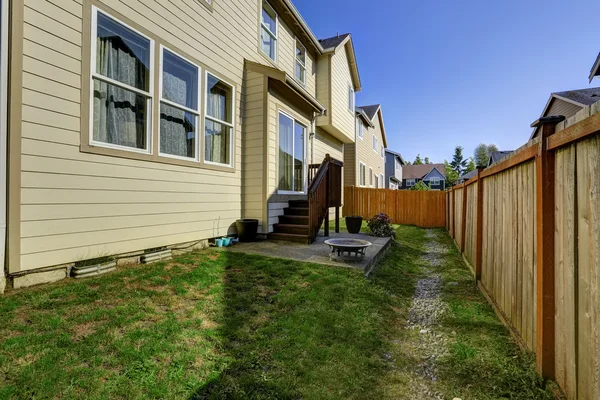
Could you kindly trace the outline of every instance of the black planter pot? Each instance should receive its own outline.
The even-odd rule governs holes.
[[[238,237],[241,242],[251,242],[256,240],[258,225],[258,219],[240,219],[236,221],[236,226]]]
[[[347,230],[350,233],[355,234],[360,232],[362,225],[363,218],[360,216],[346,216],[345,218]]]

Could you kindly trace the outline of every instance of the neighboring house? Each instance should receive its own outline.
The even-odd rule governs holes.
[[[392,189],[399,189],[402,185],[402,170],[406,163],[400,154],[390,150],[386,149],[385,152],[386,159],[385,162],[385,188]]]
[[[457,180],[457,184],[461,184],[473,178],[478,175],[477,174],[478,170],[476,169],[464,174]]]
[[[344,154],[344,185],[349,186],[356,186],[376,188],[385,188],[385,149],[387,146],[387,141],[381,105],[375,105],[356,107],[355,114],[355,143],[350,143],[345,145]]]
[[[430,186],[432,190],[445,190],[446,186],[445,177],[445,164],[422,164],[420,165],[406,165],[402,167],[402,185],[401,189],[410,189],[417,183],[421,181]]]
[[[600,100],[600,87],[584,89],[552,93],[543,110],[540,117],[563,115],[567,118],[574,116],[578,112],[585,107],[593,104]],[[538,136],[540,127],[538,127],[533,130],[530,140]]]
[[[167,0],[130,3],[125,0],[86,0],[63,2],[44,0],[13,0],[2,0],[2,94],[11,93],[9,101],[2,101],[2,147],[8,140],[8,155],[2,153],[2,174],[8,165],[9,177],[2,180],[2,190],[7,190],[7,224],[7,272],[14,277],[44,270],[29,282],[61,279],[73,262],[116,254],[140,255],[144,250],[198,242],[227,234],[238,218],[258,218],[260,234],[283,233],[282,219],[289,200],[306,200],[309,164],[321,162],[326,154],[343,161],[345,145],[355,142],[355,114],[354,93],[362,89],[352,39],[348,34],[319,41],[289,0],[187,1],[174,4]]]
[[[488,167],[498,162],[514,152],[515,151],[494,151],[496,152],[492,152],[489,158],[488,163]]]

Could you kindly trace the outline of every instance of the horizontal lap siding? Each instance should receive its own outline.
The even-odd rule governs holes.
[[[260,198],[256,188],[262,188],[260,142],[248,140],[248,158],[242,159],[242,126],[244,59],[265,62],[257,50],[258,26],[258,2],[216,2],[212,12],[195,0],[164,0],[156,2],[106,0],[98,3],[110,13],[111,9],[160,38],[162,43],[176,51],[181,50],[236,86],[235,173],[230,173],[83,153],[79,152],[81,123],[81,103],[82,47],[91,45],[84,42],[82,17],[90,12],[89,2],[46,0],[26,0],[24,14],[23,71],[23,89],[21,223],[21,266],[11,266],[11,272],[61,264],[101,255],[126,252],[208,238],[225,234],[236,219],[242,215],[242,195],[248,197],[247,215],[260,217]],[[254,172],[242,189],[242,163]],[[247,106],[248,120],[252,119],[252,106]]]
[[[384,160],[381,156],[379,147],[382,142],[382,135],[378,117],[376,116],[373,122],[375,126],[374,128],[368,127],[365,126],[363,130],[363,139],[357,137],[356,144],[358,162],[363,162],[366,166],[366,185],[369,186],[369,168],[373,168],[373,174],[379,176],[383,173],[385,179],[385,167]],[[373,134],[378,138],[378,149],[376,153],[373,149]],[[357,185],[360,181],[360,170],[357,166],[356,175],[356,179]],[[375,187],[375,182],[373,179],[373,187]]]
[[[332,124],[349,138],[354,140],[355,122],[355,115],[354,110],[350,111],[348,101],[348,88],[353,87],[353,83],[350,70],[350,66],[346,49],[343,47],[338,49],[331,59],[332,64],[331,69],[331,86],[329,90],[331,90],[331,99],[332,103],[330,109],[332,120]]]
[[[359,182],[358,172],[357,171],[358,167],[358,163],[356,157],[356,143],[350,144],[344,144],[344,165],[343,169],[344,185],[351,186],[358,186]]]
[[[536,271],[535,252],[535,166],[531,161],[506,171],[484,179],[482,266],[482,282],[507,320],[520,335],[526,345],[533,351],[535,344],[535,275]]]

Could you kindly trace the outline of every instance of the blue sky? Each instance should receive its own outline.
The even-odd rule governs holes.
[[[380,103],[383,109],[389,148],[401,152],[406,159],[412,161],[418,152],[436,162],[451,159],[455,145],[464,146],[466,155],[472,156],[475,145],[482,142],[495,144],[502,150],[512,150],[524,144],[531,134],[530,123],[538,118],[551,92],[600,86],[600,79],[589,84],[587,77],[600,48],[598,29],[600,18],[600,0],[561,1],[553,0],[504,0],[500,1],[464,0],[453,1],[439,0],[398,1],[394,0],[292,0],[319,39],[348,32],[353,34],[363,89],[357,96],[357,105]]]

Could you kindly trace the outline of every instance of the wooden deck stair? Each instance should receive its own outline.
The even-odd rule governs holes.
[[[269,239],[276,240],[280,240],[308,244],[310,243],[309,232],[309,213],[308,200],[290,200],[288,203],[289,206],[284,209],[284,214],[279,217],[279,223],[274,225],[274,232],[269,234]]]

